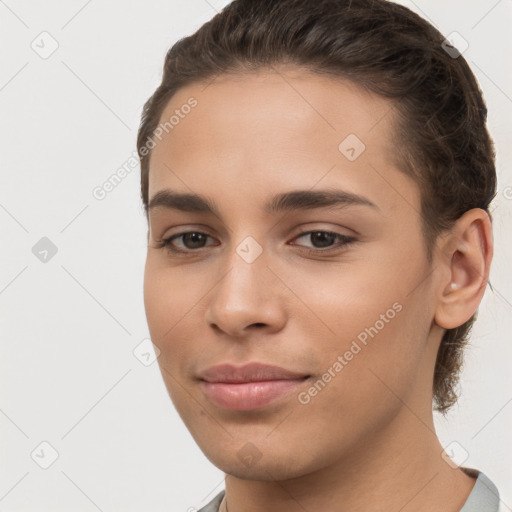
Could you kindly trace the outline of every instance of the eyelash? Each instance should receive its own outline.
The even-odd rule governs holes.
[[[294,238],[294,240],[303,236],[319,233],[335,236],[342,241],[334,246],[325,249],[317,248],[309,248],[301,247],[301,250],[306,253],[316,255],[329,254],[333,252],[340,252],[346,247],[355,242],[356,242],[356,238],[331,231],[323,230],[311,230],[298,233]],[[201,252],[200,251],[205,248],[193,249],[178,249],[172,245],[173,240],[174,240],[188,234],[197,234],[204,235],[211,238],[209,234],[198,231],[187,231],[185,232],[178,233],[159,241],[158,248],[166,248],[169,253],[177,256],[182,255]]]

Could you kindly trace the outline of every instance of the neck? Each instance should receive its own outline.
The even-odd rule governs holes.
[[[238,512],[292,512],[298,509],[309,510],[323,510],[327,512],[367,512],[385,510],[399,510],[403,512],[424,512],[435,510],[450,512],[459,512],[474,486],[475,480],[458,468],[453,469],[441,456],[443,449],[435,433],[432,414],[425,418],[419,418],[405,406],[392,423],[369,439],[364,439],[363,446],[355,446],[334,464],[293,479],[261,481],[242,479],[227,474],[225,504],[219,511]]]

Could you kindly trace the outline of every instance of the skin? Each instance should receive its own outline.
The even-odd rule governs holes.
[[[217,203],[220,215],[184,212],[162,207],[150,210],[144,293],[146,313],[152,340],[161,352],[158,360],[164,381],[176,409],[202,451],[212,463],[226,473],[226,495],[229,512],[254,512],[312,510],[339,511],[459,511],[476,481],[441,458],[443,448],[435,433],[432,410],[432,386],[435,358],[444,329],[456,327],[471,317],[483,297],[492,255],[491,221],[480,208],[468,211],[449,232],[440,237],[429,265],[421,230],[419,186],[393,164],[396,148],[391,140],[393,111],[389,102],[346,81],[314,75],[300,68],[282,67],[245,75],[218,76],[211,84],[192,84],[177,91],[160,118],[165,121],[192,96],[199,102],[152,150],[149,181],[149,199],[162,189],[206,195]],[[397,302],[403,307],[308,404],[300,404],[295,392],[260,410],[232,412],[213,405],[201,391],[197,373],[219,363],[243,364],[256,360],[313,376],[299,389],[306,392],[350,347],[358,334],[374,324]],[[378,209],[361,205],[267,214],[262,209],[266,200],[278,192],[339,188],[368,198]],[[331,231],[356,238],[356,242],[342,247],[336,237],[329,244],[340,248],[326,256],[319,240],[301,231]],[[159,240],[185,231],[208,234],[202,246],[181,237],[174,240],[174,246],[189,252],[176,256],[160,246]],[[339,143],[354,132],[367,148],[353,163],[338,150]],[[248,235],[256,239],[264,252],[249,264],[235,250]],[[250,464],[240,457],[249,450],[256,455]]]

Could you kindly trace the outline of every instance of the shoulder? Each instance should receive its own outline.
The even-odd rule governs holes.
[[[475,484],[471,492],[463,506],[460,512],[501,512],[500,503],[501,505],[499,492],[496,486],[483,472],[473,468],[461,467],[462,470],[469,475],[476,478]]]
[[[220,505],[225,493],[225,489],[218,494],[207,504],[202,508],[197,511],[198,512],[218,512]]]

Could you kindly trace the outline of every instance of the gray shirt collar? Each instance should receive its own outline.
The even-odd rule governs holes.
[[[469,475],[477,478],[474,486],[471,492],[463,506],[460,512],[498,512],[500,499],[498,490],[494,483],[482,472],[472,468],[462,467],[461,468],[464,472]]]

